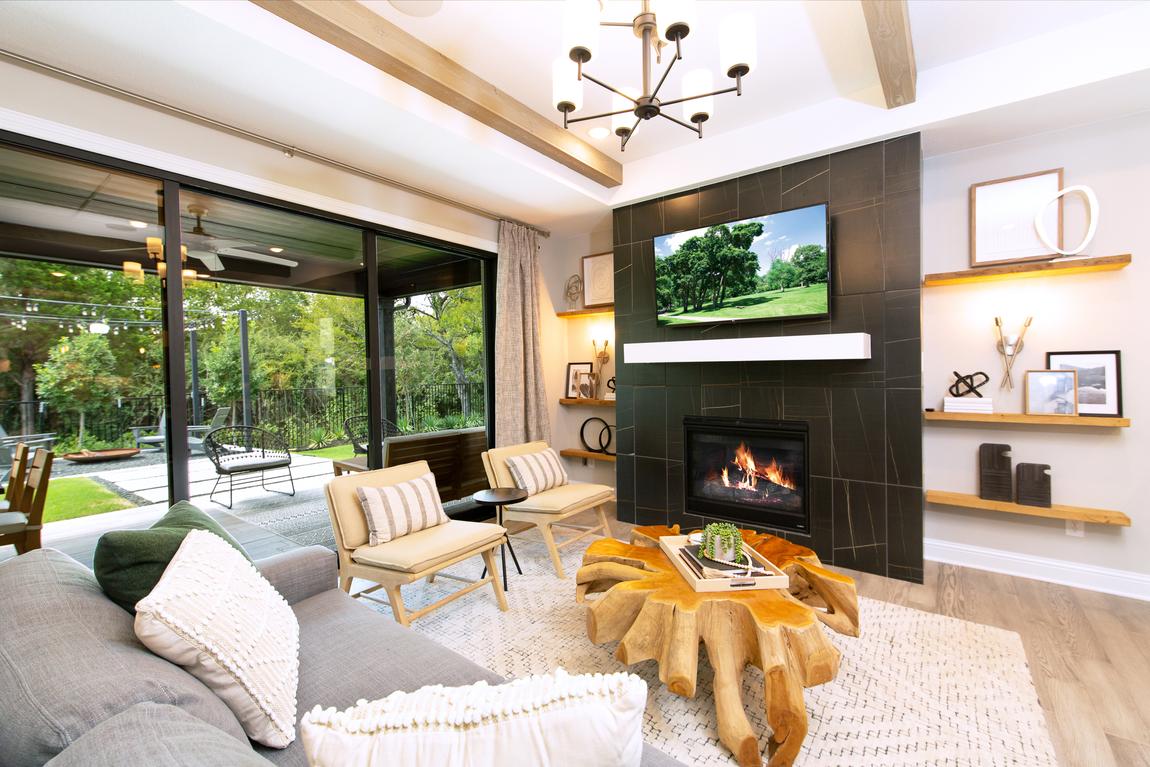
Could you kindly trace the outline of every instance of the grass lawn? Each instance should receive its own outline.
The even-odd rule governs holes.
[[[354,449],[352,445],[340,445],[313,450],[299,451],[299,454],[324,458],[335,460],[342,460],[354,457]]]
[[[728,299],[722,307],[684,314],[680,311],[659,314],[659,320],[670,325],[680,325],[746,319],[765,319],[781,317],[825,314],[827,310],[827,284],[817,284],[802,288],[761,292]]]
[[[133,508],[133,504],[92,479],[81,477],[67,477],[50,480],[44,517],[44,523],[104,513],[129,508]]]

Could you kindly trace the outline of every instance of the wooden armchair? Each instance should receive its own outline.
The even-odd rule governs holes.
[[[495,524],[453,520],[373,546],[369,545],[369,532],[366,518],[357,493],[358,487],[386,487],[424,475],[430,471],[428,462],[419,461],[391,468],[355,473],[334,478],[326,487],[326,495],[337,547],[340,588],[350,594],[353,578],[361,578],[378,584],[351,595],[390,605],[397,622],[406,625],[455,599],[490,583],[495,593],[500,610],[508,610],[505,594],[498,578],[493,552],[505,539],[505,528]],[[464,587],[428,606],[412,612],[405,610],[400,588],[423,578],[431,580],[438,575],[467,583]],[[474,581],[439,571],[474,556],[482,556],[487,568],[487,576]],[[381,588],[387,592],[388,601],[376,599],[368,595]]]
[[[559,578],[566,578],[558,550],[596,532],[608,537],[612,535],[604,505],[615,500],[615,490],[609,486],[589,483],[572,483],[550,489],[529,497],[523,502],[505,507],[503,515],[504,521],[517,521],[537,526],[544,539],[554,568]],[[492,449],[483,453],[482,457],[491,488],[512,488],[517,486],[506,463],[509,457],[538,452],[549,448],[546,442],[539,441]],[[592,508],[596,509],[599,523],[589,528],[565,522],[568,518]],[[579,530],[578,534],[557,544],[551,530],[555,526]]]
[[[19,555],[41,547],[42,522],[54,453],[38,447],[32,460],[25,484],[19,498],[10,498],[10,510],[0,513],[0,546],[10,544],[15,546]]]

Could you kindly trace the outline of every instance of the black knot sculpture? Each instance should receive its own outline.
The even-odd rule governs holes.
[[[961,397],[969,394],[973,394],[977,397],[982,398],[982,394],[978,390],[989,381],[989,377],[987,373],[980,371],[965,375],[961,375],[956,371],[951,371],[956,379],[952,385],[948,389],[949,394],[954,397]],[[981,377],[981,380],[976,381],[976,377]]]

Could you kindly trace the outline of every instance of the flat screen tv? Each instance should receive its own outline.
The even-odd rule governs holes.
[[[829,315],[830,273],[827,205],[822,203],[728,223],[654,237],[657,318],[660,325],[676,326],[776,319],[824,317]]]

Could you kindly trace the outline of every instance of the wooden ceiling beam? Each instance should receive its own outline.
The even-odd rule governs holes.
[[[622,165],[499,89],[354,0],[251,0],[257,5],[313,35],[594,181],[606,187],[622,184]],[[551,75],[548,69],[539,73],[540,77]]]
[[[907,0],[860,0],[867,26],[872,49],[887,107],[889,109],[912,103],[916,100],[916,84],[917,74],[912,41]]]

